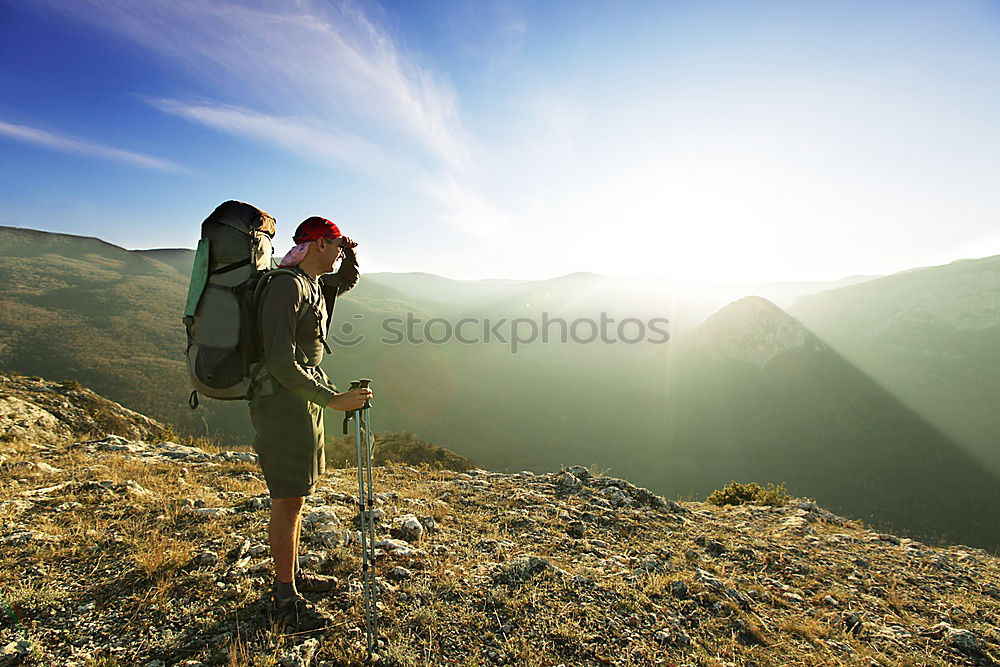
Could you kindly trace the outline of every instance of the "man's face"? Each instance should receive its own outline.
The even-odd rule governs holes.
[[[321,267],[324,273],[332,271],[334,265],[341,255],[341,238],[330,238],[322,237],[316,241],[317,250],[321,261]]]

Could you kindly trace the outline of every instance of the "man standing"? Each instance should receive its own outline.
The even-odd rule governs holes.
[[[296,573],[302,507],[325,468],[323,407],[344,411],[359,409],[373,395],[371,390],[359,388],[338,394],[319,365],[325,352],[330,352],[326,339],[337,296],[355,287],[360,277],[354,248],[357,244],[341,234],[335,223],[320,217],[310,217],[299,225],[293,238],[295,245],[278,265],[295,273],[272,275],[260,294],[258,317],[264,359],[249,406],[256,435],[254,446],[272,500],[269,534],[270,547],[275,566],[272,614],[285,628],[295,632],[320,630],[328,625],[330,618],[301,596],[300,592],[316,592],[332,589],[332,578]],[[330,273],[343,252],[343,261],[337,273]]]

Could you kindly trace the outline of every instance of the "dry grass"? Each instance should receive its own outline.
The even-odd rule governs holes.
[[[837,545],[831,536],[843,533],[863,539],[864,525],[811,523],[817,542],[772,530],[786,509],[687,505],[698,513],[679,518],[663,511],[602,508],[544,478],[496,477],[476,485],[482,474],[458,485],[454,472],[394,465],[375,468],[375,491],[398,494],[384,507],[389,517],[405,513],[433,516],[440,525],[416,545],[429,555],[406,559],[387,557],[378,563],[380,574],[396,564],[409,568],[414,576],[383,593],[386,664],[549,665],[648,665],[652,664],[729,665],[945,665],[948,649],[942,642],[902,643],[879,639],[873,632],[884,623],[898,623],[917,632],[946,613],[954,625],[982,633],[1000,617],[1000,602],[946,582],[941,572],[901,547],[867,543]],[[181,644],[199,636],[205,647],[183,654],[230,667],[272,665],[288,644],[261,627],[252,610],[264,586],[256,581],[229,593],[215,585],[225,566],[198,568],[188,566],[196,552],[207,549],[220,556],[244,539],[264,540],[267,511],[209,518],[193,514],[188,506],[197,500],[210,507],[231,507],[245,496],[266,493],[255,464],[230,463],[208,466],[145,461],[108,452],[95,456],[71,447],[45,459],[63,473],[25,472],[1,478],[3,499],[45,485],[92,480],[124,485],[131,480],[151,492],[113,500],[100,493],[67,490],[31,508],[32,527],[56,540],[0,550],[0,585],[27,624],[42,623],[52,605],[126,600],[136,612],[122,621],[121,633],[158,623],[178,608],[198,610],[189,634],[158,647],[159,654],[181,655]],[[361,569],[357,546],[328,549],[322,571],[339,577],[343,585],[331,599],[348,598],[350,605],[330,608],[341,628],[325,636],[319,659],[338,664],[357,664],[361,598],[345,590]],[[493,577],[520,557],[541,556],[566,573],[542,572],[522,581],[495,583]],[[356,470],[330,470],[319,485],[316,503],[329,493],[357,494]],[[72,590],[58,589],[44,573],[19,580],[16,574],[35,561],[80,584]],[[750,599],[748,609],[697,578],[698,568]],[[866,635],[848,634],[840,615],[847,610],[862,609]],[[975,566],[983,581],[1000,581],[996,558]],[[27,443],[6,443],[12,463],[35,455]],[[567,522],[586,516],[584,538],[568,536]],[[0,504],[0,522],[18,519],[13,506]],[[705,546],[710,539],[725,544],[726,551],[714,556]],[[635,567],[652,557],[657,569],[636,574]],[[232,636],[218,645],[206,641],[224,629]],[[920,581],[939,586],[932,597],[922,590]],[[354,515],[349,506],[339,513],[348,527]],[[684,582],[688,593],[675,596],[672,583]],[[573,583],[574,574],[590,579],[592,586]],[[110,657],[94,657],[94,664],[115,664]],[[592,539],[604,540],[606,547],[588,547]],[[447,547],[446,553],[430,553],[437,544]],[[80,503],[80,507],[58,510],[64,503]],[[785,597],[786,587],[803,601]]]

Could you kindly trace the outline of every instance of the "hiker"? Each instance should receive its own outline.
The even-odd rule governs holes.
[[[275,569],[272,591],[272,615],[292,631],[316,631],[329,625],[329,618],[300,594],[331,590],[334,578],[296,572],[304,497],[312,492],[325,467],[323,407],[344,411],[359,409],[373,395],[371,390],[359,388],[338,394],[319,365],[328,346],[326,340],[336,298],[357,285],[359,274],[354,241],[344,236],[335,223],[320,217],[309,217],[298,226],[293,238],[295,245],[283,258],[278,268],[290,268],[295,274],[280,273],[271,277],[261,293],[258,317],[264,361],[248,407],[256,434],[254,445],[272,501],[268,536]],[[343,253],[342,267],[335,273],[330,272]]]

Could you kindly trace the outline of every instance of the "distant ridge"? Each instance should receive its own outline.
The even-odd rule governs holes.
[[[129,252],[130,251],[122,247],[92,236],[77,235],[63,232],[53,232],[24,227],[0,225],[0,231],[12,232],[33,238],[45,238],[49,240],[56,238],[79,240],[93,242],[113,249]]]
[[[190,249],[180,248],[164,249],[134,250],[133,252],[164,263],[172,267],[182,275],[186,277],[190,275],[194,256],[194,251]]]
[[[696,342],[698,347],[712,349],[717,355],[747,361],[762,368],[779,353],[787,349],[799,348],[809,344],[819,346],[819,340],[797,320],[767,299],[757,296],[747,296],[728,305],[711,316],[705,322],[689,332],[686,338]]]
[[[788,310],[820,338],[973,453],[1000,475],[1000,421],[995,404],[1000,393],[1000,254],[977,259],[963,259],[936,266],[921,267],[899,272],[870,282],[800,297]]]
[[[457,282],[424,273],[430,300],[413,295],[421,280],[410,276],[385,285],[386,274],[367,274],[338,307],[325,369],[340,388],[355,377],[377,377],[380,428],[410,428],[491,468],[551,470],[570,460],[603,466],[661,493],[703,494],[732,479],[785,482],[793,493],[809,493],[833,509],[872,516],[914,536],[940,536],[994,548],[1000,473],[986,474],[980,460],[996,456],[996,398],[1000,389],[1000,275],[995,258],[883,278],[826,293],[836,303],[829,321],[875,351],[860,362],[841,352],[821,326],[785,309],[765,292],[715,293],[712,300],[692,303],[691,295],[593,275],[527,284]],[[188,409],[182,314],[188,276],[162,261],[96,239],[6,228],[0,233],[0,369],[81,382],[130,407],[194,431],[246,442],[252,436],[245,404],[204,403],[196,412]],[[667,344],[604,344],[604,333],[591,344],[559,343],[555,326],[553,343],[524,344],[513,354],[505,321],[550,313],[563,319],[597,323],[603,307],[614,318],[669,317]],[[872,372],[885,359],[905,373],[903,388],[922,387],[933,406],[946,405],[952,419],[982,439],[985,447],[975,452],[962,434],[945,427]],[[461,318],[479,316],[464,332],[474,343],[430,341]],[[676,327],[682,318],[691,323],[703,355],[681,345],[691,331]],[[413,313],[415,342],[400,326],[382,326]],[[606,334],[622,339],[635,333],[635,326],[609,326]],[[458,286],[452,302],[443,302],[437,290],[442,285]],[[184,257],[185,249],[161,249],[160,257]],[[805,328],[829,344],[817,350]],[[485,334],[495,329],[498,339],[485,343]]]

